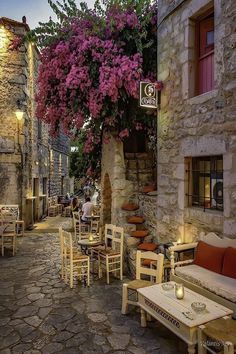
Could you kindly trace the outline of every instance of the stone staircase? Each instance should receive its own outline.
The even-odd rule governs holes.
[[[154,251],[157,247],[156,243],[151,242],[150,238],[148,239],[149,234],[149,230],[145,228],[145,218],[139,215],[135,214],[127,216],[127,223],[132,225],[136,228],[134,230],[129,231],[129,236],[134,238],[140,242],[137,245],[137,249],[147,251]],[[128,211],[128,212],[132,211],[130,206],[133,206],[133,211],[137,211],[139,209],[138,205],[131,203],[127,203],[122,206],[122,210]]]
[[[156,189],[153,181],[155,177],[153,171],[153,161],[152,156],[148,153],[124,153],[126,169],[126,179],[132,183],[132,191],[125,202],[122,206],[120,211],[123,216],[124,221],[123,225],[126,235],[126,253],[128,266],[131,276],[135,276],[135,262],[137,250],[149,251],[153,251],[157,248],[156,244],[152,242],[152,236],[146,226],[145,219],[141,214],[139,208],[139,198],[140,194],[146,194]]]
[[[152,182],[154,178],[152,164],[153,166],[152,156],[148,153],[125,153],[124,155],[125,159],[126,171],[126,179],[133,182],[135,191],[138,192],[142,186],[152,183]]]

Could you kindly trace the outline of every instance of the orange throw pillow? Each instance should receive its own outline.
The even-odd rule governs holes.
[[[223,263],[222,275],[232,278],[236,279],[236,248],[230,247],[228,247],[225,252]]]
[[[216,247],[208,244],[202,241],[199,241],[196,251],[195,257],[193,263],[209,270],[217,273],[221,273],[222,272],[223,260],[226,249],[227,248]]]

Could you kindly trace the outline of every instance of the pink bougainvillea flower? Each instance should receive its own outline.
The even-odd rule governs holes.
[[[41,51],[36,101],[37,103],[36,116],[40,119],[49,124],[54,135],[61,127],[68,136],[83,130],[84,146],[84,152],[90,154],[103,143],[109,143],[110,139],[109,132],[116,131],[118,140],[122,140],[128,137],[133,129],[137,131],[147,129],[148,121],[145,122],[145,114],[134,115],[138,112],[139,84],[141,80],[156,82],[156,63],[150,65],[150,58],[145,58],[145,50],[141,47],[148,42],[148,36],[153,36],[149,43],[155,43],[156,37],[156,17],[157,11],[156,6],[145,6],[145,11],[149,16],[146,24],[142,14],[138,14],[134,6],[130,5],[125,9],[117,4],[106,8],[104,17],[91,10],[63,22],[60,29],[60,36],[55,36],[54,40]],[[162,83],[157,82],[156,86],[159,91],[162,87]]]

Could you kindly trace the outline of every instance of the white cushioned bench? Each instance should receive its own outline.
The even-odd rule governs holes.
[[[171,256],[171,280],[182,283],[187,287],[231,309],[236,312],[236,279],[233,277],[226,276],[218,272],[213,271],[199,265],[193,263],[193,259],[185,261],[176,261],[175,258],[174,252],[182,250],[183,251],[196,247],[199,243],[189,243],[191,244],[176,245],[169,248]],[[215,233],[210,233],[206,235],[201,234],[199,240],[203,241],[209,245],[222,248],[232,247],[236,249],[236,239],[220,238]],[[236,257],[232,264],[232,268],[236,269]]]

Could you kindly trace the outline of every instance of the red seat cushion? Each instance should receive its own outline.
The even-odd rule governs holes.
[[[217,273],[221,273],[222,272],[223,260],[226,249],[227,248],[216,247],[208,244],[202,241],[199,241],[196,251],[195,257],[193,263],[197,265]]]
[[[143,243],[139,245],[138,244],[138,249],[140,250],[153,251],[157,249],[158,245],[153,243]]]
[[[228,247],[225,252],[223,262],[222,275],[232,278],[236,279],[236,248]]]

